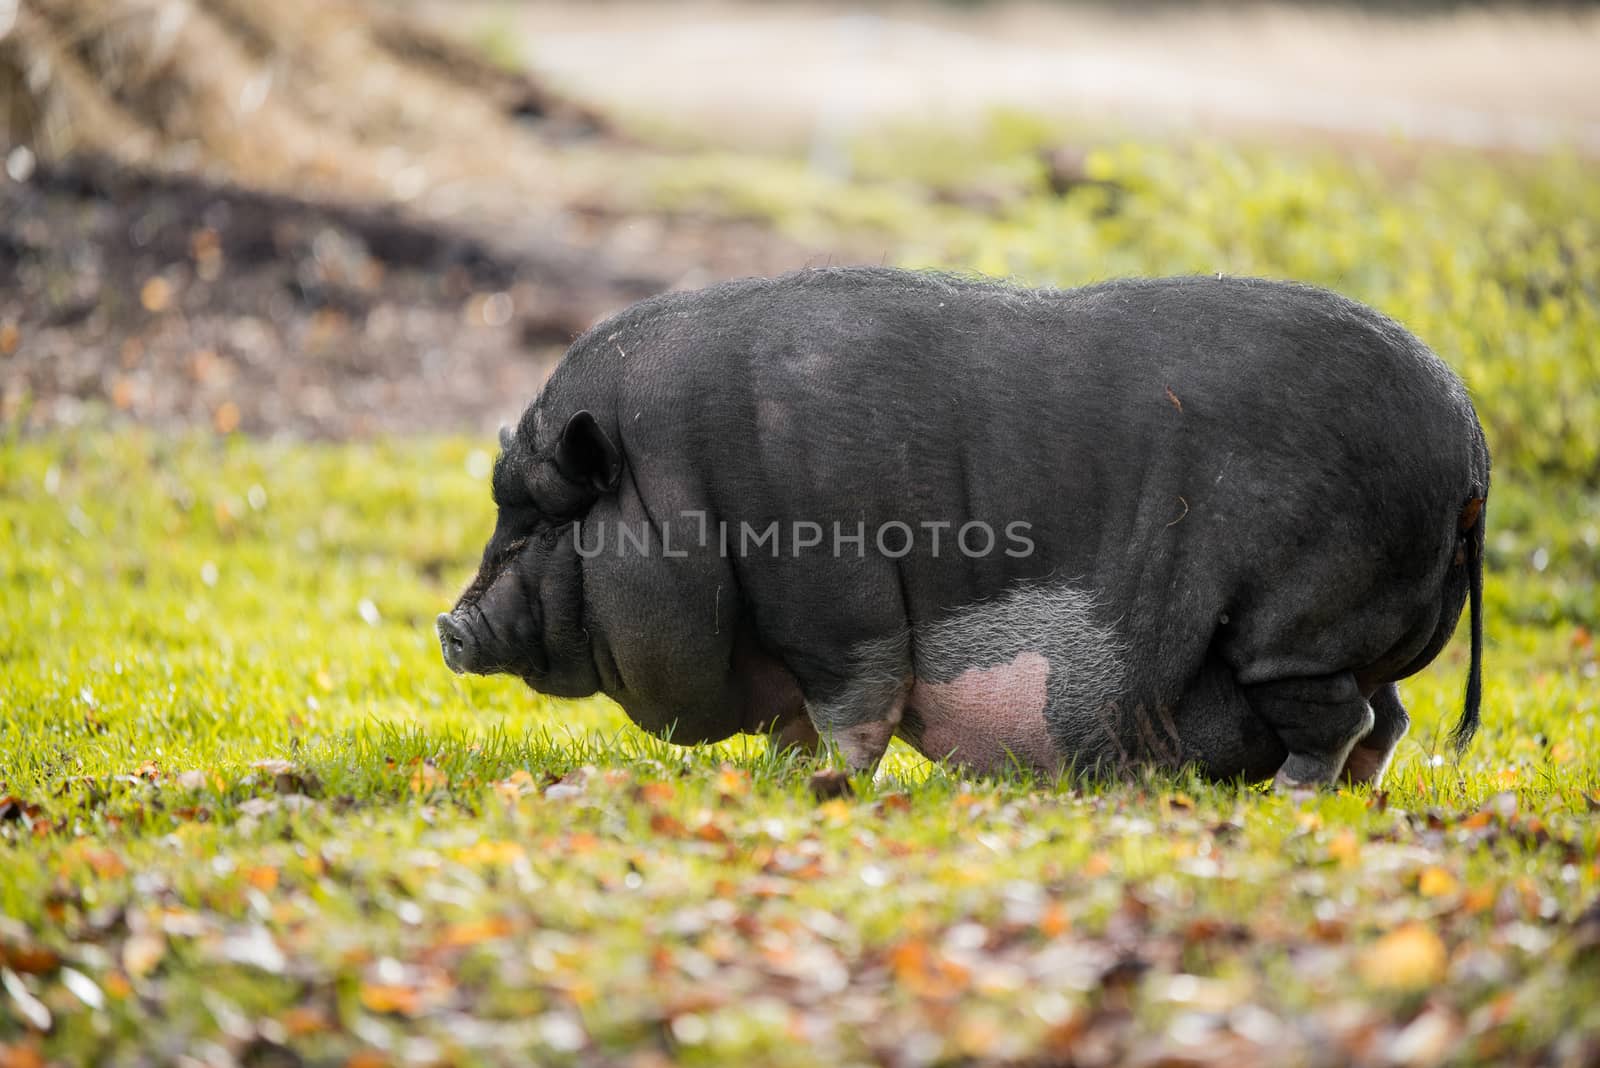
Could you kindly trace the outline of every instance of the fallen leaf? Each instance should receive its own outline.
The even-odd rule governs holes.
[[[1328,853],[1330,858],[1345,867],[1354,867],[1360,862],[1360,840],[1354,832],[1348,829],[1343,829],[1329,842]]]
[[[416,990],[404,985],[375,983],[363,983],[360,989],[360,1001],[365,1008],[374,1013],[406,1016],[415,1015],[420,1008],[421,1000]]]
[[[331,1029],[331,1021],[326,1013],[318,1007],[307,1005],[299,1005],[290,1008],[280,1017],[279,1022],[290,1037],[298,1037],[326,1032]]]
[[[89,1008],[98,1010],[104,1008],[105,1003],[104,994],[98,985],[85,974],[70,967],[64,967],[60,970],[59,977],[64,987]]]
[[[1425,897],[1435,898],[1454,894],[1459,888],[1457,880],[1449,871],[1439,867],[1429,867],[1420,874],[1418,884],[1418,892]]]
[[[140,292],[140,300],[143,307],[149,312],[158,313],[166,309],[171,302],[172,294],[172,285],[165,279],[158,276],[148,279],[142,286]]]
[[[417,763],[410,780],[411,793],[422,794],[444,788],[448,783],[448,776],[434,765],[431,758]]]
[[[746,773],[730,765],[725,764],[720,769],[715,780],[715,786],[718,792],[727,797],[742,797],[749,792],[749,779]]]
[[[728,841],[728,834],[708,816],[694,827],[693,834],[698,840],[715,843],[724,843]]]
[[[145,931],[131,935],[122,947],[121,956],[122,967],[131,976],[139,978],[149,974],[156,968],[166,953],[166,943],[164,937],[157,932]]]
[[[487,919],[453,924],[445,928],[440,937],[438,944],[448,948],[462,948],[501,938],[510,933],[512,929],[512,923],[505,917],[495,917]]]
[[[824,818],[833,826],[840,826],[849,822],[852,815],[851,805],[840,797],[822,803],[817,810],[818,814]]]
[[[61,869],[64,874],[70,874],[85,867],[89,869],[98,877],[107,879],[119,877],[126,874],[127,868],[119,856],[109,850],[83,842],[71,846],[62,854]]]
[[[1431,1009],[1420,1014],[1395,1036],[1385,1052],[1390,1063],[1419,1068],[1444,1062],[1460,1032],[1460,1024],[1445,1012]]]
[[[48,1008],[29,992],[22,980],[8,968],[0,968],[0,983],[11,997],[19,1013],[28,1024],[39,1031],[48,1032],[52,1025],[52,1016]]]
[[[879,799],[878,804],[883,811],[904,812],[909,812],[912,807],[911,800],[906,794],[897,792],[884,795]]]
[[[1485,886],[1470,888],[1463,899],[1462,906],[1465,911],[1470,914],[1480,914],[1491,908],[1496,900],[1497,894],[1495,888]]]
[[[112,971],[105,975],[102,986],[107,995],[116,1001],[124,1001],[133,991],[127,976],[122,971]]]
[[[687,829],[683,823],[671,814],[663,812],[657,812],[652,814],[650,822],[650,828],[653,833],[666,837],[677,838],[687,835]]]
[[[33,818],[39,810],[39,806],[12,795],[0,796],[0,822],[12,821],[17,822]]]
[[[1384,989],[1411,990],[1435,984],[1443,978],[1447,962],[1446,948],[1437,934],[1421,924],[1407,923],[1384,935],[1363,954],[1359,966],[1361,976],[1369,985]]]
[[[279,883],[279,871],[271,866],[251,866],[245,870],[245,879],[253,887],[265,893],[269,893],[275,890]]]
[[[32,943],[18,944],[0,942],[0,965],[21,974],[45,974],[54,971],[60,964],[60,957],[52,950],[44,946]]]
[[[638,800],[648,805],[654,806],[666,803],[674,798],[676,791],[672,784],[667,782],[657,781],[644,783],[637,788],[635,795]]]
[[[379,1051],[372,1049],[364,1049],[353,1053],[345,1062],[344,1068],[387,1068],[392,1063],[386,1055]]]
[[[237,404],[231,400],[224,402],[216,408],[213,414],[213,424],[218,433],[225,434],[230,434],[238,429],[241,421],[241,413]]]
[[[9,1045],[0,1043],[0,1068],[46,1068],[46,1063],[36,1046],[30,1044],[24,1045]]]
[[[488,866],[509,864],[525,856],[522,846],[518,843],[506,840],[481,840],[471,845],[457,850],[454,855],[459,862],[473,866]]]

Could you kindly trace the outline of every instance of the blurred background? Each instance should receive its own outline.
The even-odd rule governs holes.
[[[415,432],[487,432],[526,403],[570,339],[605,313],[658,290],[824,263],[885,262],[979,270],[1035,283],[1073,284],[1118,274],[1222,271],[1297,277],[1334,286],[1399,315],[1466,373],[1475,388],[1509,392],[1491,433],[1529,465],[1595,480],[1596,354],[1578,335],[1593,317],[1595,162],[1600,146],[1600,7],[1544,4],[1498,7],[1441,2],[1256,4],[1098,3],[503,2],[484,0],[0,0],[0,417],[23,431],[123,422],[324,438]]]

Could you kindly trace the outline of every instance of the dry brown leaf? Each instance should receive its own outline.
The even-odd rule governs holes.
[[[166,309],[172,300],[172,286],[166,279],[158,276],[149,279],[142,285],[140,293],[140,300],[143,307],[151,313],[158,313]]]
[[[384,1053],[373,1049],[365,1049],[353,1053],[345,1062],[344,1068],[388,1068],[392,1063]]]
[[[429,793],[435,790],[444,788],[448,783],[448,776],[434,765],[432,759],[417,762],[410,780],[410,788],[413,793],[420,794]]]
[[[884,795],[880,798],[878,804],[884,812],[907,812],[911,810],[911,800],[906,794],[898,792]]]
[[[1418,879],[1418,891],[1421,896],[1433,898],[1452,895],[1460,888],[1456,879],[1449,871],[1435,866],[1423,870]]]
[[[45,1068],[46,1062],[36,1046],[30,1043],[13,1045],[0,1044],[0,1068]]]
[[[38,805],[24,800],[13,795],[0,796],[0,822],[31,820],[39,813],[40,809]]]
[[[1343,829],[1329,842],[1328,851],[1329,857],[1344,867],[1353,867],[1360,863],[1360,840],[1354,832],[1348,829]]]
[[[245,879],[253,887],[265,893],[269,893],[276,889],[279,883],[279,871],[271,866],[252,866],[245,870]]]
[[[566,837],[564,844],[566,851],[576,854],[585,854],[594,852],[600,846],[600,840],[594,835],[587,832],[575,832]]]
[[[363,1006],[373,1013],[410,1016],[417,1013],[421,1006],[421,998],[415,989],[400,984],[362,983],[360,990],[360,1000]]]
[[[0,965],[20,974],[44,974],[55,971],[60,965],[61,959],[52,949],[35,943],[19,944],[0,942]]]
[[[650,828],[655,834],[665,837],[675,838],[684,837],[687,833],[687,829],[682,822],[670,814],[663,812],[657,812],[651,815]]]
[[[504,917],[494,917],[487,919],[453,924],[445,928],[441,934],[438,945],[448,948],[462,948],[501,938],[510,933],[512,929],[511,921]]]
[[[121,953],[122,968],[132,977],[141,978],[151,973],[160,963],[166,952],[166,940],[160,933],[155,931],[143,931],[131,935],[123,945]]]
[[[693,830],[694,837],[702,841],[717,843],[725,843],[730,839],[725,831],[711,819],[707,818],[695,826]]]
[[[636,791],[636,796],[639,801],[652,806],[663,804],[673,799],[676,793],[672,783],[657,781],[640,784]]]
[[[1427,927],[1417,923],[1407,923],[1384,935],[1363,954],[1359,967],[1362,978],[1371,986],[1387,989],[1405,990],[1416,989],[1438,983],[1444,976],[1448,957],[1446,948],[1437,934]]]
[[[749,777],[745,772],[730,765],[723,765],[716,776],[715,786],[719,793],[727,797],[744,797],[749,791]]]
[[[849,803],[842,799],[836,798],[823,803],[818,807],[817,812],[832,825],[839,826],[849,822],[851,818],[852,812]]]
[[[290,1037],[297,1037],[325,1032],[331,1029],[332,1023],[327,1014],[320,1008],[308,1005],[298,1005],[285,1011],[279,1022]]]
[[[503,865],[512,863],[525,855],[522,846],[516,842],[505,840],[491,840],[485,839],[457,850],[454,855],[457,861],[470,866],[482,866]]]
[[[213,424],[218,433],[229,434],[237,430],[240,424],[241,414],[239,407],[236,403],[230,400],[224,402],[216,408],[213,414]]]

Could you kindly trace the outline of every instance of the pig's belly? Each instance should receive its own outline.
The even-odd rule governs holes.
[[[1053,773],[1063,764],[1047,730],[1045,712],[1048,701],[1049,661],[1039,652],[1026,651],[1007,662],[990,667],[968,669],[946,683],[915,679],[907,699],[906,712],[913,729],[907,732],[916,748],[931,759],[943,759],[976,772],[996,772],[1018,764]]]

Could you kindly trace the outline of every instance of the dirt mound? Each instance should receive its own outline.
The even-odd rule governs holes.
[[[384,6],[328,0],[24,0],[12,9],[0,0],[0,424],[39,431],[101,420],[320,436],[492,428],[530,399],[567,342],[602,315],[659,290],[736,274],[772,273],[818,258],[749,223],[670,218],[606,200],[604,171],[589,164],[649,153],[615,134],[601,117]]]
[[[393,7],[324,0],[198,0],[179,4],[142,0],[21,0],[8,31],[0,25],[0,87],[5,139],[46,161],[91,154],[125,163],[226,175],[276,189],[312,186],[349,195],[405,199],[442,182],[463,180],[540,156],[540,147],[606,132],[600,116],[551,93],[528,76],[504,70],[397,11]],[[522,136],[518,124],[535,125],[535,137]]]
[[[305,201],[187,178],[156,177],[107,166],[45,164],[26,184],[11,186],[0,207],[0,422],[32,428],[65,427],[110,415],[166,427],[193,425],[324,437],[366,433],[491,428],[530,399],[570,339],[608,311],[667,287],[669,277],[608,272],[582,251],[552,247],[508,250],[465,230],[407,219],[392,210]]]

